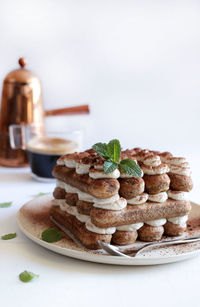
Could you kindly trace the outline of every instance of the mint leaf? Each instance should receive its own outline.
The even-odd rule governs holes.
[[[136,162],[132,160],[127,158],[128,159],[125,159],[121,160],[119,165],[120,169],[123,173],[127,173],[128,174],[136,177],[140,177],[142,176],[142,172],[140,167]]]
[[[42,233],[42,240],[47,242],[50,243],[56,242],[62,239],[63,238],[63,234],[56,228],[49,228],[45,230]]]
[[[117,170],[118,165],[119,164],[111,161],[106,161],[105,163],[104,161],[103,170],[104,168],[104,173],[107,173],[105,174],[113,172],[116,168]]]
[[[94,144],[92,147],[99,155],[100,156],[105,159],[109,159],[110,157],[108,151],[108,145],[106,143],[102,143],[101,142]]]
[[[5,203],[0,203],[0,208],[6,208],[11,206],[12,204],[12,202],[3,202]]]
[[[1,236],[1,239],[4,240],[9,240],[14,238],[18,235],[15,233],[11,233]]]
[[[37,274],[35,274],[29,271],[27,271],[25,270],[24,272],[20,273],[19,278],[22,282],[30,282],[33,278],[37,278],[40,276]]]
[[[107,148],[108,146],[108,151],[110,158],[113,162],[118,162],[118,161],[120,157],[121,150],[121,146],[119,140],[115,139],[113,140],[112,140],[108,143]]]

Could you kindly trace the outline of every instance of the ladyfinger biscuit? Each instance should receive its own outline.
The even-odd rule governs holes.
[[[126,199],[130,199],[135,197],[143,193],[144,191],[144,180],[141,178],[135,177],[131,177],[133,178],[121,178],[119,179],[120,187],[119,192],[120,196],[124,197]]]
[[[88,215],[90,215],[90,212],[93,206],[93,203],[85,201],[78,200],[76,204],[78,212],[81,214]]]
[[[54,177],[72,186],[77,188],[81,191],[90,194],[96,198],[101,198],[99,199],[107,198],[111,197],[118,193],[119,187],[119,183],[117,179],[108,178],[100,179],[94,179],[90,178],[88,174],[80,175],[77,174],[74,169],[69,169],[64,166],[58,165],[57,164],[54,168],[52,173]]]
[[[75,193],[66,193],[65,196],[66,201],[68,205],[72,206],[76,206],[76,204],[78,200],[78,195]]]
[[[138,236],[138,234],[136,230],[134,231],[121,231],[117,230],[112,236],[112,242],[117,245],[126,245],[131,244],[135,242]]]
[[[170,180],[167,174],[160,174],[158,175],[144,175],[143,180],[144,178],[145,184],[145,191],[149,193],[150,194],[156,194],[169,190]]]
[[[179,236],[183,234],[186,230],[187,229],[187,225],[186,223],[183,225],[174,224],[168,221],[164,226],[164,233],[169,236]]]
[[[99,245],[98,245],[97,241],[100,240],[107,243],[110,243],[112,236],[113,235],[104,234],[100,234],[94,233],[86,229],[85,224],[76,219],[76,217],[67,213],[67,212],[62,211],[59,207],[52,206],[50,213],[51,216],[59,223],[67,228],[84,246],[89,249],[99,249]]]
[[[170,189],[178,191],[183,191],[188,192],[192,190],[193,186],[192,178],[188,176],[176,174],[170,172],[168,174],[170,178]]]
[[[103,228],[111,227],[116,226],[126,225],[153,220],[164,218],[176,217],[186,215],[190,212],[191,206],[189,201],[183,201],[168,199],[166,202],[160,203],[147,202],[143,204],[137,205],[127,205],[127,207],[121,210],[116,211],[100,209],[101,208],[92,208],[90,214],[92,222],[98,227]]]
[[[65,197],[66,191],[63,189],[59,187],[56,187],[54,190],[53,195],[55,199],[65,199]]]
[[[149,242],[162,240],[161,239],[164,232],[164,227],[162,226],[152,226],[145,224],[138,230],[138,235],[140,240],[142,241]]]

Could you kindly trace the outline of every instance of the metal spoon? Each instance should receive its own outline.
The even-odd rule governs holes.
[[[145,245],[137,249],[135,249],[131,251],[125,251],[127,250],[120,251],[118,247],[112,245],[104,242],[102,241],[98,241],[99,246],[104,250],[111,255],[124,257],[128,258],[135,257],[142,251],[150,247],[157,247],[165,245],[176,245],[189,243],[200,242],[200,235],[196,236],[182,239],[175,239],[167,241],[154,242],[148,243]],[[129,254],[130,254],[130,256],[126,255]]]

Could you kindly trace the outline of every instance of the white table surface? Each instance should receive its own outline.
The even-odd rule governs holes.
[[[0,235],[12,232],[17,232],[17,238],[9,241],[0,240],[0,306],[12,307],[53,306],[88,306],[155,306],[170,307],[177,306],[193,306],[191,307],[199,306],[199,296],[200,257],[181,262],[163,265],[132,267],[115,266],[91,263],[77,260],[56,254],[37,245],[25,237],[19,229],[16,223],[16,213],[23,203],[31,199],[36,194],[40,192],[50,192],[54,189],[54,184],[44,183],[38,183],[32,179],[28,168],[24,169],[11,169],[0,167],[0,188],[1,202],[6,201],[13,201],[12,207],[0,209]],[[200,181],[198,177],[198,157],[193,155],[190,160],[193,170],[193,175],[195,187],[191,194],[191,200],[198,202]],[[17,275],[24,270],[28,270],[40,275],[39,279],[27,284],[20,282]]]

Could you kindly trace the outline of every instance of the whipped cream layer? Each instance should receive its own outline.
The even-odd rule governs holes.
[[[115,210],[115,211],[124,209],[127,205],[127,203],[126,199],[125,199],[121,197],[122,198],[120,198],[112,203],[106,203],[104,204],[96,203],[95,202],[93,206],[97,208],[99,208],[107,210]]]
[[[147,193],[143,193],[133,198],[127,200],[127,203],[130,205],[139,205],[145,203],[148,199],[148,195]]]
[[[188,215],[185,215],[183,216],[171,218],[168,218],[168,221],[174,224],[179,225],[183,227],[185,227],[185,225],[188,219]]]
[[[91,177],[93,179],[108,178],[116,179],[120,177],[120,173],[118,169],[117,169],[110,173],[104,173],[104,171],[99,169],[91,169],[89,173],[89,177]]]
[[[170,165],[170,172],[175,174],[180,175],[190,176],[191,174],[191,170],[189,166],[184,166],[174,165]]]
[[[168,198],[168,194],[166,192],[162,192],[154,195],[150,195],[149,193],[148,199],[149,201],[163,203],[161,202],[165,202]]]
[[[73,193],[78,194],[79,201],[80,200],[95,203],[101,204],[105,204],[112,203],[120,199],[119,194],[115,194],[115,195],[109,198],[102,199],[96,198],[89,194],[81,191],[79,189],[65,183],[59,180],[56,180],[56,186],[62,188],[63,190],[64,188],[67,193]]]
[[[182,157],[170,157],[168,158],[168,162],[170,165],[183,166],[188,166],[189,164],[186,158]]]
[[[84,223],[88,222],[87,221],[90,217],[90,216],[82,214],[81,214],[78,212],[77,211],[76,217],[80,222]]]
[[[163,226],[166,222],[167,221],[164,217],[163,219],[159,219],[150,221],[146,221],[145,224],[152,226],[157,226],[158,227],[159,226]]]
[[[59,206],[61,210],[76,217],[80,222],[85,223],[90,217],[90,216],[82,214],[79,213],[76,206],[69,206],[66,202],[66,200],[63,200],[56,199],[52,200],[52,205],[55,206]]]
[[[76,163],[78,162],[74,161],[76,160],[70,159],[65,158],[64,161],[64,165],[69,168],[76,168]]]
[[[144,173],[144,174],[151,175],[155,175],[164,174],[168,172],[169,172],[170,169],[169,168],[167,164],[161,163],[163,164],[161,164],[157,166],[153,166],[145,165],[143,164],[141,167]]]
[[[89,170],[91,166],[91,164],[76,163],[76,173],[81,175],[84,174],[88,174],[89,172]]]
[[[74,216],[76,216],[78,212],[77,207],[75,206],[69,206],[66,210],[66,212]]]
[[[161,164],[161,160],[159,156],[155,155],[150,156],[145,158],[144,157],[143,164],[154,167],[159,166]]]
[[[103,228],[96,227],[91,221],[91,219],[89,218],[86,223],[85,225],[88,230],[95,233],[100,234],[113,234],[116,230],[116,228],[115,227]]]
[[[141,228],[141,227],[145,224],[141,222],[141,223],[130,224],[128,225],[118,226],[116,229],[120,231],[135,231]]]
[[[169,198],[176,200],[188,200],[188,192],[178,191],[168,190],[167,193]]]
[[[57,161],[57,165],[61,165],[64,166],[65,164],[64,160],[59,158]]]

